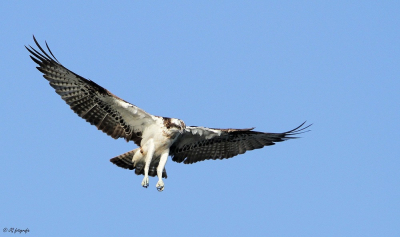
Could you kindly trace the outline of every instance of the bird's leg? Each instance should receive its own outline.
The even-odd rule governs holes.
[[[132,158],[132,162],[134,167],[135,167],[137,161],[141,160],[142,158],[143,160],[143,155],[140,151],[140,148],[135,149],[137,150],[134,154]]]
[[[146,154],[145,157],[144,177],[144,178],[141,184],[142,184],[143,187],[147,188],[149,184],[149,182],[148,173],[150,164],[153,157],[154,151],[155,149],[153,139],[150,139],[146,144],[144,149]]]
[[[161,192],[162,191],[164,190],[164,183],[162,179],[162,175],[165,165],[166,164],[169,153],[169,149],[166,150],[166,151],[162,153],[160,159],[159,164],[157,168],[157,175],[159,179],[159,180],[156,185],[157,190]]]

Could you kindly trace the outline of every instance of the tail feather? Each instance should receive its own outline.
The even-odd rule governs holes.
[[[132,170],[135,169],[134,165],[132,161],[132,158],[135,153],[138,149],[139,148],[135,149],[120,155],[109,160],[111,162],[119,167],[126,169]]]

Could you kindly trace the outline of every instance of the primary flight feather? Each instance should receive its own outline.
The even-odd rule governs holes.
[[[34,37],[33,38],[39,50],[35,50],[32,46],[26,47],[32,60],[39,65],[38,70],[44,74],[43,76],[76,114],[108,135],[116,139],[123,138],[127,141],[132,141],[139,147],[133,150],[113,158],[109,161],[120,167],[127,169],[134,170],[137,175],[145,175],[141,185],[147,188],[149,183],[149,176],[159,176],[156,186],[159,191],[164,191],[164,183],[162,178],[167,178],[165,166],[169,154],[175,162],[190,164],[209,159],[221,159],[230,158],[247,151],[260,148],[293,138],[294,135],[303,133],[310,125],[304,127],[304,123],[292,130],[281,133],[268,133],[253,131],[253,128],[245,129],[222,129],[191,126],[186,126],[182,120],[178,119],[151,115],[138,107],[118,97],[94,82],[84,78],[64,67],[55,57],[46,43],[48,53],[41,47]]]

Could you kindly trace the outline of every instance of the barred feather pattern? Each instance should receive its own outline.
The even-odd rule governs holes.
[[[84,78],[64,67],[55,57],[46,43],[49,54],[43,49],[33,37],[39,51],[30,46],[25,48],[31,53],[31,59],[38,65],[37,69],[44,74],[43,76],[75,113],[108,135],[116,139],[123,138],[127,141],[133,141],[140,147],[144,130],[149,127],[164,122],[164,126],[169,129],[171,124],[165,123],[166,118],[151,115],[134,105],[127,102],[116,96],[109,91],[92,81]],[[293,136],[304,132],[310,125],[304,126],[305,122],[296,128],[283,133],[268,133],[253,131],[253,128],[245,129],[219,129],[191,126],[185,126],[169,149],[169,154],[175,162],[190,164],[209,159],[223,159],[230,158],[247,151],[257,149],[290,139],[297,138]],[[135,150],[119,155],[110,161],[122,168],[134,170],[136,174],[144,174],[144,159],[140,159],[133,164],[132,159]],[[155,176],[160,157],[153,157],[150,165],[149,176]],[[165,168],[162,177],[166,177]]]
[[[277,142],[281,142],[290,139],[297,138],[292,136],[308,131],[305,131],[310,125],[303,127],[304,123],[292,130],[282,133],[268,133],[253,131],[253,128],[247,129],[210,129],[199,127],[189,127],[187,132],[180,136],[171,148],[170,153],[174,162],[182,162],[186,164],[190,164],[209,159],[227,159],[246,152],[246,151],[263,148],[265,146],[273,145]],[[214,135],[197,133],[192,132],[196,129],[200,129],[214,131]]]
[[[33,61],[39,65],[38,70],[44,74],[43,77],[48,80],[50,84],[61,97],[70,107],[77,114],[91,124],[96,126],[97,128],[115,139],[120,138],[125,138],[126,142],[131,140],[140,145],[142,131],[137,129],[132,126],[126,122],[120,112],[114,107],[118,107],[118,103],[127,102],[114,95],[104,88],[92,81],[84,78],[64,67],[54,56],[46,43],[47,48],[51,56],[42,48],[34,38],[36,44],[41,52],[37,51],[31,46],[26,48],[32,55],[30,56]]]

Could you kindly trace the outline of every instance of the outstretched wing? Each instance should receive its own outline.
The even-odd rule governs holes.
[[[215,129],[200,127],[187,127],[184,133],[180,135],[170,149],[170,154],[175,162],[183,162],[186,164],[190,164],[209,159],[221,159],[230,158],[240,154],[242,154],[249,150],[258,149],[265,146],[274,145],[275,143],[295,138],[297,138],[292,136],[308,131],[305,131],[310,125],[303,127],[304,123],[292,130],[282,133],[268,133],[252,131],[255,128],[243,129]]]
[[[133,140],[139,146],[142,134],[145,127],[155,122],[157,117],[149,114],[143,110],[129,103],[114,95],[109,91],[92,81],[84,78],[64,67],[54,56],[46,43],[47,48],[51,56],[40,46],[34,36],[33,38],[40,51],[34,49],[32,46],[26,47],[31,54],[30,56],[33,61],[39,65],[38,70],[44,74],[43,77],[48,80],[50,84],[61,97],[70,107],[77,114],[91,124],[96,126],[100,130],[114,138],[123,138],[127,141]]]

